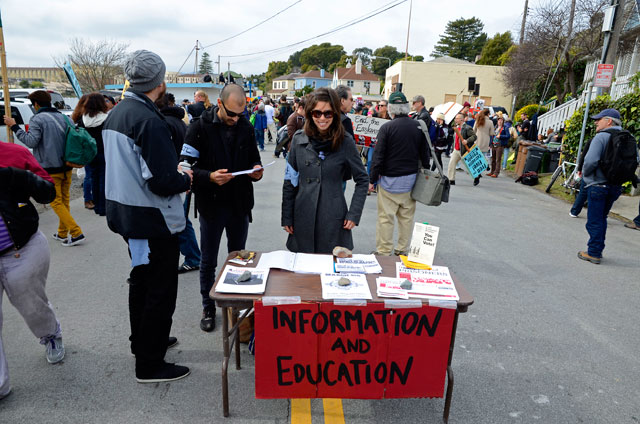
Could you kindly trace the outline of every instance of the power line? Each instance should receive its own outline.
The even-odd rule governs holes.
[[[187,57],[177,72],[178,73],[180,73],[181,69],[182,69],[189,59],[195,48],[195,45],[191,50]]]
[[[239,36],[259,26],[270,20],[294,6],[303,0],[298,0],[292,4],[273,15],[269,17],[255,25],[241,32],[212,44],[201,47],[204,49],[217,45],[234,38]]]
[[[362,22],[380,14],[399,5],[404,3],[409,0],[399,0],[401,1],[394,0],[360,17],[345,23],[333,29],[321,34],[301,41],[277,48],[257,52],[234,55],[220,56],[227,58],[252,56],[262,54],[275,52],[297,46],[298,45],[303,44],[312,40],[323,37],[347,28]]]

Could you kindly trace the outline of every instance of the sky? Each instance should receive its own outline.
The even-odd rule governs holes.
[[[129,50],[148,49],[158,54],[164,59],[168,71],[194,72],[195,56],[190,54],[198,39],[204,47],[248,29],[289,6],[292,6],[267,22],[235,38],[205,49],[215,61],[221,55],[222,69],[226,71],[229,61],[231,70],[247,75],[265,72],[269,62],[275,60],[286,61],[291,53],[314,44],[325,42],[342,45],[347,53],[358,47],[374,48],[391,45],[404,52],[407,40],[410,0],[360,23],[352,23],[342,30],[290,48],[264,54],[240,57],[231,56],[279,48],[322,34],[401,0],[253,0],[233,1],[203,0],[173,1],[163,0],[145,1],[119,0],[101,1],[79,0],[1,0],[0,5],[8,66],[55,66],[54,59],[68,52],[71,38],[78,37],[89,41],[108,40],[129,44]],[[409,41],[409,55],[423,55],[427,61],[448,21],[475,16],[484,23],[484,31],[491,37],[496,33],[510,30],[517,40],[521,23],[524,0],[504,1],[497,7],[491,2],[476,0],[413,0]],[[531,0],[530,6],[542,0]]]

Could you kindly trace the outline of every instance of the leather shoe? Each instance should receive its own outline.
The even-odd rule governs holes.
[[[600,264],[601,262],[601,258],[590,256],[588,253],[583,251],[579,251],[578,253],[578,257],[583,260],[596,264]]]
[[[636,230],[640,230],[640,226],[638,226],[634,223],[627,223],[624,225],[627,229],[628,228]]]
[[[211,308],[204,308],[202,318],[200,322],[200,327],[202,331],[208,332],[212,332],[215,328],[215,317],[216,313],[215,306]]]

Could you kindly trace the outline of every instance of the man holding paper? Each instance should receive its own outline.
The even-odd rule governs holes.
[[[215,304],[208,296],[214,282],[219,246],[223,230],[226,234],[228,251],[245,249],[249,223],[252,219],[251,212],[254,205],[253,182],[260,180],[263,174],[260,156],[256,143],[254,130],[248,119],[243,116],[246,101],[242,87],[234,84],[227,84],[222,91],[217,105],[204,112],[199,119],[189,126],[182,151],[182,158],[193,164],[193,191],[196,197],[196,206],[200,215],[201,247],[202,254],[200,273],[200,281],[203,309],[200,327],[203,331],[210,332],[215,328]],[[252,173],[233,176],[233,172],[256,168]]]

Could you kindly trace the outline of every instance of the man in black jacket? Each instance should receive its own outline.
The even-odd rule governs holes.
[[[52,202],[56,195],[54,183],[52,179],[26,148],[18,145],[0,142],[0,300],[5,290],[10,301],[22,316],[32,332],[46,348],[46,358],[49,363],[56,363],[63,360],[65,352],[62,342],[60,325],[45,292],[45,287],[50,261],[50,252],[47,240],[38,227],[39,215],[29,198],[44,204]],[[11,391],[7,364],[0,331],[0,399],[6,397]],[[2,323],[2,303],[0,302],[0,327]]]
[[[421,95],[416,95],[412,100],[412,109],[417,112],[412,119],[419,119],[424,121],[429,129],[433,122],[431,115],[425,106],[425,98]]]
[[[393,92],[389,99],[389,112],[394,119],[384,124],[379,130],[371,167],[369,191],[373,191],[376,181],[378,185],[377,207],[378,213],[376,232],[376,250],[378,255],[406,254],[409,248],[416,203],[411,197],[411,191],[416,179],[420,160],[424,168],[428,168],[430,161],[430,154],[425,137],[419,125],[408,116],[410,108],[405,96],[400,92]],[[398,224],[398,241],[394,251],[393,240],[394,222],[397,217]]]
[[[167,91],[164,81],[165,65],[160,56],[145,50],[137,50],[128,57],[124,66],[125,75],[131,84],[122,101],[109,114],[103,128],[103,134],[106,168],[106,190],[107,221],[109,228],[123,237],[128,244],[132,268],[130,273],[129,306],[131,333],[131,349],[136,357],[135,377],[139,383],[151,383],[175,380],[189,376],[189,368],[164,362],[167,348],[178,341],[169,337],[177,295],[179,250],[178,235],[185,227],[183,204],[179,194],[190,189],[192,171],[179,172],[177,164],[178,159],[165,118],[153,103]]]
[[[243,88],[235,84],[227,84],[222,91],[217,105],[206,111],[199,120],[189,126],[181,156],[193,164],[194,178],[193,191],[196,197],[196,206],[200,216],[201,248],[202,252],[200,274],[200,282],[203,310],[200,327],[203,331],[210,332],[215,328],[215,302],[208,297],[214,282],[219,246],[223,230],[226,234],[228,252],[245,248],[254,200],[253,195],[253,182],[261,179],[263,172],[253,127],[243,115],[246,100]],[[254,168],[259,168],[252,173],[233,177],[231,173]]]

